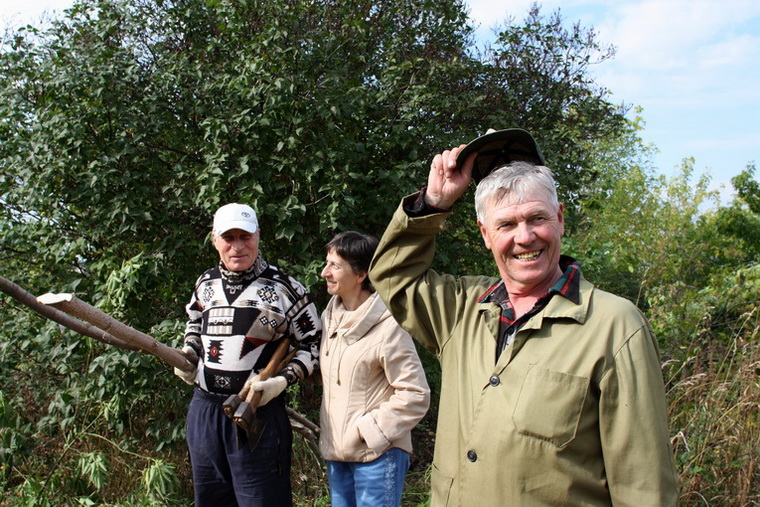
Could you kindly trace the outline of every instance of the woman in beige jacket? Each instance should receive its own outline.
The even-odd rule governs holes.
[[[372,287],[366,272],[378,243],[375,238],[350,231],[336,235],[327,245],[326,265],[321,274],[327,284],[328,293],[333,295],[322,317],[324,327],[320,356],[320,366],[324,389],[320,416],[321,426],[320,449],[326,461],[333,507],[356,506],[400,506],[405,475],[409,467],[409,456],[412,451],[411,432],[429,409],[430,393],[423,369],[410,335],[398,325]]]

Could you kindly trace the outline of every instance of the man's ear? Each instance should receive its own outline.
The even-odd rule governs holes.
[[[477,222],[479,228],[485,245],[488,250],[491,250],[491,243],[490,238],[488,234],[488,232],[484,224],[479,220]]]

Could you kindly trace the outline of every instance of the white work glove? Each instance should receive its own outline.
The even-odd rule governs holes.
[[[259,380],[257,375],[256,376],[247,381],[247,383],[252,390],[261,392],[261,398],[259,406],[265,405],[270,401],[275,398],[287,388],[287,379],[282,376],[276,376],[266,380]]]
[[[187,384],[192,385],[195,383],[197,368],[198,356],[195,350],[189,345],[185,345],[181,350],[182,354],[186,356],[190,362],[196,365],[192,370],[188,371],[182,370],[174,366],[174,373]]]

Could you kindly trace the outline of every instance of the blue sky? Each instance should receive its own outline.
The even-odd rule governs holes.
[[[682,160],[687,157],[695,158],[695,174],[710,174],[713,189],[723,185],[722,200],[725,205],[731,189],[730,178],[742,172],[751,161],[760,167],[760,0],[547,0],[539,2],[545,15],[559,9],[568,26],[577,21],[584,27],[595,29],[599,41],[617,47],[616,58],[591,69],[597,81],[611,91],[613,103],[623,102],[644,108],[641,114],[646,123],[642,138],[660,150],[653,162],[659,173],[672,177],[678,174]],[[494,23],[503,21],[510,14],[520,23],[528,12],[531,0],[469,0],[470,16],[478,25],[480,38],[488,38]]]
[[[641,107],[645,125],[642,138],[660,150],[653,162],[659,173],[675,177],[684,157],[694,157],[696,175],[710,174],[713,188],[724,187],[723,202],[727,204],[730,178],[740,173],[750,161],[760,165],[760,0],[546,0],[539,2],[546,16],[558,8],[568,25],[580,20],[582,26],[596,30],[600,42],[617,46],[616,58],[591,69],[597,81],[612,92],[611,101]],[[511,15],[520,23],[527,13],[532,0],[466,0],[479,37],[484,40],[492,38],[493,26]],[[10,18],[14,25],[29,21],[37,21],[44,12],[60,11],[72,4],[74,0],[0,0],[0,16],[5,27]]]

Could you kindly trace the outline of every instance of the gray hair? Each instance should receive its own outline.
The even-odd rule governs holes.
[[[481,223],[485,223],[487,205],[501,201],[509,194],[510,201],[518,205],[537,192],[546,198],[549,203],[553,205],[555,209],[559,209],[559,203],[554,179],[551,170],[544,166],[522,161],[514,161],[495,170],[481,180],[477,187],[475,195],[475,203],[477,218]]]

